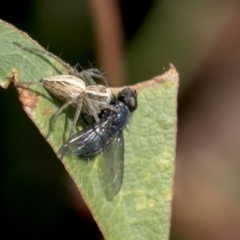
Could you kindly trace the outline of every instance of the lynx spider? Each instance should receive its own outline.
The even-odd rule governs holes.
[[[38,53],[45,54],[53,58],[62,63],[65,68],[69,70],[69,75],[59,75],[42,78],[39,83],[35,82],[15,82],[15,86],[36,85],[41,85],[46,89],[53,95],[59,99],[65,102],[54,114],[51,120],[49,133],[47,135],[47,139],[53,130],[58,117],[67,107],[71,105],[75,107],[76,109],[74,117],[69,136],[69,138],[71,137],[75,128],[81,112],[85,113],[93,117],[96,122],[99,122],[99,118],[98,115],[102,110],[107,109],[117,112],[117,111],[110,103],[114,100],[114,96],[111,92],[109,86],[108,80],[106,79],[101,71],[95,68],[91,68],[87,70],[77,71],[77,68],[74,68],[52,53],[48,52],[48,51],[35,48],[31,48],[23,46],[19,43],[13,42],[14,45],[26,51],[33,53]],[[93,78],[96,78],[102,80],[106,86],[101,85],[96,83]]]

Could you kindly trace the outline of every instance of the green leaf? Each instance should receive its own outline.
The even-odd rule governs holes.
[[[125,146],[125,166],[123,186],[119,193],[112,201],[108,201],[104,195],[98,174],[98,157],[91,161],[83,161],[74,156],[66,156],[62,161],[66,169],[72,177],[99,226],[106,239],[112,240],[123,239],[127,240],[134,239],[159,239],[163,240],[169,238],[173,178],[176,136],[176,118],[178,79],[178,74],[173,66],[164,75],[156,77],[149,81],[132,86],[132,88],[137,90],[139,104],[138,109],[134,112],[127,129],[124,130]],[[62,64],[48,55],[36,54],[25,51],[12,44],[14,41],[28,47],[33,47],[41,49],[41,47],[24,33],[18,30],[9,24],[0,21],[0,85],[6,88],[9,82],[7,77],[13,77],[17,80],[24,82],[38,82],[41,78],[68,72]],[[30,86],[31,90],[18,88],[20,100],[23,104],[23,108],[39,129],[45,137],[49,129],[49,121],[53,113],[61,106],[61,102],[53,97],[42,86]],[[48,140],[56,153],[68,135],[74,111],[66,111],[66,114],[62,114],[57,121],[55,128]]]

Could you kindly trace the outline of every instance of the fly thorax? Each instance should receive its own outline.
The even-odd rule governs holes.
[[[114,125],[120,130],[124,129],[126,126],[128,122],[131,115],[131,114],[128,107],[124,104],[121,101],[116,107],[117,111],[118,109],[118,113],[117,113],[115,118],[114,119]]]

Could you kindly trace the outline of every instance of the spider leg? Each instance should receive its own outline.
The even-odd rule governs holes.
[[[88,109],[88,115],[91,115],[94,119],[96,122],[100,122],[99,121],[98,113],[93,105],[91,100],[89,99],[87,94],[84,92],[83,91],[82,95],[84,106],[87,106],[84,108]]]
[[[80,72],[80,76],[85,80],[88,85],[97,85],[95,81],[92,79],[95,78],[102,80],[107,87],[109,86],[109,82],[108,81],[105,77],[104,75],[99,69],[95,68],[91,68],[87,70],[82,70],[84,71]]]
[[[65,109],[70,105],[74,103],[76,100],[74,99],[72,99],[68,101],[62,105],[63,106],[59,108],[54,114],[51,120],[50,121],[50,128],[49,132],[46,137],[46,139],[49,137],[54,128],[56,121],[58,117],[64,110]]]
[[[117,109],[112,105],[108,104],[103,104],[105,103],[99,105],[99,109],[103,110],[106,109],[111,110],[113,112],[118,113]]]
[[[73,121],[70,132],[69,137],[70,138],[73,132],[73,131],[75,128],[81,112],[82,108],[82,96],[80,95],[77,99],[77,105]]]
[[[76,70],[72,68],[69,64],[65,62],[60,58],[56,56],[56,55],[52,53],[47,51],[48,50],[35,48],[26,47],[17,42],[13,42],[14,45],[22,49],[23,50],[30,52],[34,54],[34,53],[38,53],[45,54],[60,62],[63,66],[69,70],[70,73],[71,71],[71,75],[75,75]]]

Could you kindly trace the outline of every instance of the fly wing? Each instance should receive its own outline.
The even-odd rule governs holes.
[[[117,135],[112,141],[111,143],[103,153],[103,157],[108,163],[107,173],[110,183],[112,191],[114,195],[118,194],[121,188],[123,180],[124,166],[124,140],[123,133],[121,130]]]
[[[104,146],[103,136],[103,132],[107,132],[105,130],[108,125],[108,120],[96,123],[89,125],[83,130],[73,136],[60,148],[59,153],[63,156],[67,153],[69,152],[83,158],[91,158],[102,150]]]
[[[102,157],[99,161],[99,173],[100,181],[102,182],[102,186],[105,194],[108,200],[112,200],[113,196],[118,194],[121,188],[123,180],[124,166],[124,141],[123,132],[119,131],[114,137],[109,144],[103,151]]]

